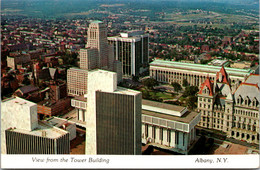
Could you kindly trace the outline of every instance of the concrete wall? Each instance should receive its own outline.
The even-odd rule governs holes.
[[[11,127],[13,127],[30,131],[34,129],[38,126],[37,111],[37,106],[36,104],[18,97],[14,98],[11,98],[1,102],[1,153],[6,153],[5,136],[5,130]]]
[[[90,155],[96,155],[97,153],[96,138],[96,90],[100,90],[108,92],[113,92],[116,90],[117,86],[117,77],[116,73],[100,70],[96,70],[94,71],[90,71],[88,76],[88,89],[87,100],[86,125],[86,145],[85,154]]]

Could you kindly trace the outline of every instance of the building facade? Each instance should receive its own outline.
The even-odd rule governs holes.
[[[219,66],[206,65],[198,64],[186,63],[171,61],[160,60],[156,60],[151,63],[150,64],[150,76],[160,82],[168,83],[177,82],[181,85],[183,85],[183,81],[185,80],[192,86],[200,86],[206,79],[208,76],[213,81],[216,77],[216,73],[222,68]],[[238,85],[242,82],[245,81],[246,77],[253,73],[253,70],[249,69],[241,69],[229,68],[225,68],[228,75],[229,75],[230,83],[232,90],[235,90]]]
[[[127,76],[138,75],[148,69],[149,57],[149,35],[144,33],[143,31],[131,31],[133,32],[124,33],[120,33],[120,36],[110,37],[108,37],[108,39],[109,43],[113,45],[114,49],[114,58],[117,60],[121,61],[122,63],[123,76]]]
[[[141,93],[136,91],[117,87],[117,77],[116,73],[102,70],[94,70],[89,72],[88,92],[87,97],[86,130],[86,154],[94,155],[99,154],[135,155],[141,154]]]
[[[42,130],[36,131],[27,131],[19,129],[14,128],[10,128],[6,130],[5,129],[6,143],[6,153],[9,154],[69,154],[70,152],[70,148],[69,133],[58,128],[53,127],[42,122],[39,122],[39,123],[38,127]],[[44,130],[47,129],[49,130]]]
[[[7,59],[7,67],[9,67],[13,69],[16,69],[17,68],[17,64],[21,64],[28,63],[32,60],[31,59],[30,55],[22,55],[18,56],[8,56]]]
[[[67,70],[67,91],[69,96],[76,96],[83,95],[87,93],[87,86],[88,74],[88,70],[81,69],[77,68],[71,68]]]
[[[243,140],[252,143],[259,143],[259,99],[260,93],[258,85],[259,83],[259,75],[252,74],[243,82],[232,93],[230,82],[228,76],[223,66],[217,74],[216,79],[217,80],[213,81],[208,78],[205,81],[201,86],[200,90],[198,94],[198,109],[201,113],[201,120],[199,126],[206,128],[219,130],[225,132],[228,136],[239,140]]]
[[[142,143],[154,146],[173,151],[183,154],[188,154],[190,150],[195,144],[197,140],[195,126],[199,123],[200,119],[200,114],[196,112],[191,112],[187,110],[187,108],[182,107],[168,104],[151,101],[143,100],[142,103]]]

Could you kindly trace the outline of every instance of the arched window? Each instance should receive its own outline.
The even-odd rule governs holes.
[[[255,107],[259,106],[258,105],[258,101],[255,97],[252,102],[252,106]]]
[[[238,97],[237,102],[237,104],[240,104],[240,99]]]

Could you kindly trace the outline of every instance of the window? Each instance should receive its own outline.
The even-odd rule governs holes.
[[[160,128],[160,140],[163,140],[163,128]]]
[[[149,125],[145,124],[145,136],[147,139],[148,135],[148,126]]]
[[[155,126],[151,127],[153,128],[153,131],[152,136],[154,140],[156,137],[156,127]]]
[[[168,136],[167,140],[170,144],[171,140],[171,130],[170,129],[166,132],[168,133],[167,137]]]
[[[185,133],[183,133],[183,147],[185,144]]]
[[[175,135],[176,133],[175,138],[175,142],[178,146],[179,142],[178,141],[179,137],[177,136],[179,136],[179,132],[177,130],[176,132]]]
[[[211,102],[211,99],[208,99],[208,102]]]

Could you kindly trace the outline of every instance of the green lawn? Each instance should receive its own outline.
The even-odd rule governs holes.
[[[168,93],[162,92],[151,92],[152,94],[159,98],[164,99],[173,99],[172,95]]]

